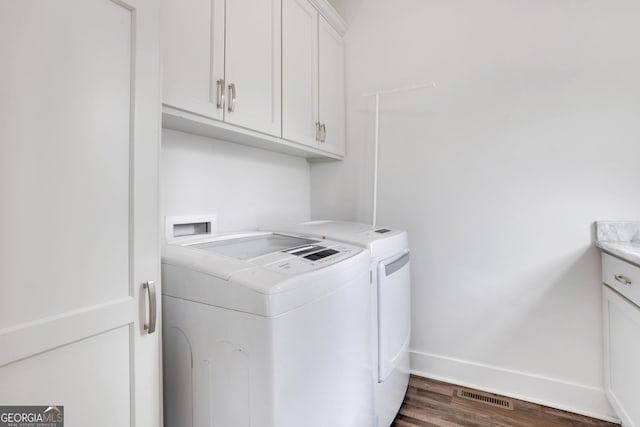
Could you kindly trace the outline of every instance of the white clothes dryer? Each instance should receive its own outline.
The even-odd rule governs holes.
[[[302,238],[327,239],[344,242],[368,249],[371,255],[371,281],[375,286],[371,294],[372,310],[372,329],[374,388],[375,426],[389,427],[399,411],[406,393],[410,375],[409,358],[409,349],[411,329],[410,264],[407,232],[405,231],[351,222],[329,221],[312,221],[307,223],[270,227],[276,230],[296,235]]]
[[[165,426],[170,427],[285,427],[370,426],[374,424],[371,382],[369,322],[371,313],[367,298],[370,291],[369,274],[370,257],[368,251],[350,244],[328,240],[295,237],[266,232],[256,232],[218,236],[190,237],[163,247],[162,266],[163,292],[163,328]]]

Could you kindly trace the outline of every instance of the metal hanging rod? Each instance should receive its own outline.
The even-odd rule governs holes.
[[[389,89],[382,89],[375,91],[365,93],[361,96],[374,96],[384,94],[396,93],[421,89],[434,88],[438,85],[434,82],[428,82],[430,83],[425,83],[408,86]]]
[[[380,116],[380,95],[418,90],[423,89],[434,88],[437,86],[435,82],[425,83],[390,89],[385,89],[372,92],[364,93],[363,96],[375,96],[375,120],[374,143],[374,161],[372,201],[372,225],[377,226],[377,210],[378,188],[378,176],[379,154],[379,138]]]

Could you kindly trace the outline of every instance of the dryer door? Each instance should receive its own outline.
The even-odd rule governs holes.
[[[410,333],[410,254],[407,250],[395,256],[382,261],[378,265],[378,382],[383,382],[396,367],[402,358],[402,356],[408,349]]]

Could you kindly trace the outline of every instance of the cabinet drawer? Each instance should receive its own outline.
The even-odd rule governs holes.
[[[640,268],[603,252],[602,257],[602,281],[636,304],[640,306]]]

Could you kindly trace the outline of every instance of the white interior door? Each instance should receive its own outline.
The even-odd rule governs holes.
[[[227,88],[227,107],[225,111],[225,121],[254,130],[280,137],[281,133],[281,0],[233,0],[226,3],[226,28],[225,73]]]
[[[315,147],[318,145],[316,123],[318,119],[318,11],[306,0],[282,0],[282,45],[282,110],[283,138]]]
[[[320,15],[319,24],[319,119],[324,125],[324,142],[320,144],[321,149],[340,155],[345,155],[345,117],[344,94],[344,43],[342,38],[324,18]]]
[[[142,328],[146,320],[146,296],[141,283],[159,278],[157,165],[159,140],[159,102],[158,8],[153,0],[20,0],[0,0],[0,264],[0,404],[64,405],[65,426],[156,426],[161,423],[160,368],[160,330],[150,335]]]
[[[225,0],[161,0],[161,42],[163,62],[163,102],[168,105],[219,120],[223,120],[224,66],[225,9]]]

